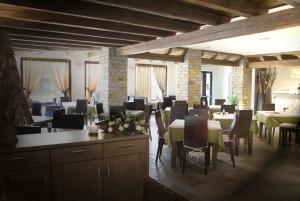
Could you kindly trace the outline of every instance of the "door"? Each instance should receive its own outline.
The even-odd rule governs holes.
[[[212,103],[212,72],[204,71],[202,71],[202,95],[207,97],[208,103],[208,105],[211,105]]]
[[[140,158],[139,154],[134,154],[130,155],[117,157],[114,157],[105,161],[105,172],[106,176],[104,183],[104,195],[105,201],[137,201],[141,200],[142,196],[142,175],[144,175],[144,171],[142,166],[140,162]]]
[[[71,164],[61,165],[53,167],[53,200],[58,201],[82,201],[86,200],[91,201],[103,201],[103,189],[102,166],[102,160],[97,160],[95,161],[91,161],[79,162]]]
[[[47,168],[34,168],[36,169],[31,169],[13,172],[9,173],[8,190],[8,196],[10,201],[46,201],[50,200],[50,192],[49,173],[49,169]]]

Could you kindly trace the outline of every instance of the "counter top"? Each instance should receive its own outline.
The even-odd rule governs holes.
[[[97,136],[89,136],[88,130],[73,130],[71,131],[67,131],[51,133],[20,135],[18,137],[18,143],[14,147],[4,148],[0,148],[0,153],[7,153],[20,151],[24,151],[53,148],[70,146],[79,145],[91,144],[104,143],[110,142],[127,140],[138,139],[148,138],[149,136],[145,134],[134,135],[122,134],[105,134],[101,133]]]

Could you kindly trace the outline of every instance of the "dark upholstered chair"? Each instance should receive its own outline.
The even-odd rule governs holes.
[[[275,111],[275,104],[263,104],[261,110],[264,111]],[[266,139],[267,134],[267,130],[266,127],[264,131],[265,137]],[[272,131],[273,136],[274,136],[275,130],[275,128],[273,128]]]
[[[134,103],[136,104],[136,108],[135,106],[136,110],[143,110],[144,112],[145,108],[145,100],[143,99],[134,99]]]
[[[70,97],[64,96],[65,97],[60,97],[60,103],[62,107],[62,103],[65,102],[70,102]]]
[[[175,102],[176,98],[176,95],[169,95],[168,97],[173,101],[174,100]]]
[[[208,101],[206,96],[202,96],[200,99],[200,105],[206,105],[207,106],[208,105]]]
[[[208,110],[209,109],[208,105],[204,105],[194,104],[193,107],[193,109],[204,109]]]
[[[205,160],[204,162],[205,170],[205,174],[207,174],[207,168],[209,164],[210,154],[210,152],[208,142],[208,120],[206,117],[200,116],[186,116],[185,118],[184,133],[184,139],[182,149],[182,170],[183,174],[185,172],[186,156],[190,151],[204,151],[204,155]]]
[[[172,99],[169,97],[164,97],[163,100],[162,106],[162,110],[165,110],[166,107],[172,107]]]
[[[136,102],[124,102],[123,105],[126,110],[136,110]]]
[[[41,110],[42,104],[38,102],[34,102],[33,104],[32,102],[32,115],[35,116],[41,116],[42,114],[41,115]]]
[[[103,104],[104,103],[98,103],[97,102],[96,107],[97,112],[98,118],[100,114],[104,113]]]
[[[215,105],[223,105],[224,104],[226,100],[224,99],[215,99]]]
[[[205,109],[190,109],[188,113],[189,116],[202,116],[208,118],[208,111]]]
[[[155,163],[157,163],[158,159],[159,158],[161,157],[163,146],[164,145],[166,144],[165,141],[164,135],[166,131],[166,129],[165,129],[161,114],[161,111],[159,110],[157,110],[155,114],[155,118],[157,126],[158,132],[158,147],[156,157]]]
[[[82,99],[80,100],[76,100],[76,104],[75,113],[78,114],[82,114],[84,117],[86,125],[87,125],[88,113],[88,103],[86,99]]]
[[[168,124],[169,125],[176,119],[185,119],[183,118],[187,115],[188,111],[188,108],[185,106],[173,106],[172,105],[171,110],[170,116]]]
[[[187,106],[188,107],[187,101],[183,100],[175,100],[175,106]]]
[[[175,192],[171,190],[162,184],[147,176],[145,176],[143,180],[143,201],[189,201],[183,197]]]
[[[111,120],[118,118],[120,118],[124,120],[126,117],[126,111],[124,107],[122,106],[110,106],[109,111],[109,115]]]
[[[291,143],[291,138],[292,133],[295,133],[295,144],[297,144],[297,142],[300,146],[300,118],[297,123],[298,124],[288,123],[283,123],[279,125],[280,132],[279,135],[279,144],[282,145],[286,145]]]
[[[235,111],[235,105],[221,105],[221,112],[223,112],[223,110],[226,112],[233,114]]]
[[[53,111],[56,110],[60,109],[60,106],[54,105],[48,105],[50,106],[46,106],[45,109],[45,116],[52,117],[53,117]]]
[[[17,135],[34,134],[40,134],[41,132],[41,127],[39,126],[23,125],[19,125],[21,126],[17,126],[16,129],[17,131]]]
[[[53,120],[53,128],[71,129],[83,129],[84,127],[84,115],[82,114],[58,114]]]
[[[252,153],[252,149],[253,141],[250,129],[252,118],[252,110],[240,110],[238,114],[237,122],[235,127],[234,129],[233,136],[234,149],[235,155],[239,156],[238,155],[238,148],[239,144],[238,142],[240,138],[242,138],[247,141],[248,147],[248,154],[251,155]]]

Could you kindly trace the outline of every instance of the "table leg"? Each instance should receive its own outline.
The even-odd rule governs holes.
[[[272,134],[272,128],[273,127],[267,129],[267,141],[270,145],[271,144]]]
[[[172,143],[171,158],[171,166],[172,168],[176,168],[176,162],[177,152],[176,154],[177,150],[177,147],[176,142],[174,142]]]
[[[259,122],[259,138],[263,137],[262,136],[263,124],[262,122]]]
[[[213,145],[212,152],[212,168],[215,169],[216,169],[217,165],[217,160],[218,146],[215,142]]]

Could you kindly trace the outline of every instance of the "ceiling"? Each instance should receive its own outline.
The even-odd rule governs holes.
[[[300,26],[295,27],[273,31],[256,34],[220,40],[198,44],[183,46],[187,48],[198,49],[238,54],[245,55],[268,54],[284,52],[291,52],[300,50]]]

